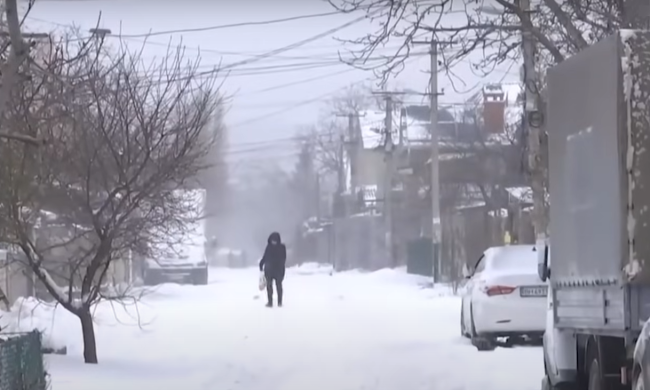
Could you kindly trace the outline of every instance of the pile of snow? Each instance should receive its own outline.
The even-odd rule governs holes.
[[[19,298],[14,304],[9,312],[2,312],[0,315],[0,323],[1,333],[8,333],[6,334],[29,332],[37,329],[42,335],[42,345],[45,350],[62,352],[66,350],[66,341],[55,336],[54,323],[56,306],[38,301],[34,298]]]
[[[356,278],[362,275],[366,280],[378,283],[389,283],[393,285],[399,285],[407,287],[419,287],[427,290],[428,295],[435,296],[449,296],[454,295],[452,286],[445,284],[439,284],[433,285],[432,277],[412,274],[408,274],[405,267],[392,268],[387,268],[371,272],[362,270],[334,271],[332,265],[319,263],[305,263],[288,269],[288,274],[307,276],[328,275],[345,278],[349,277]]]
[[[450,285],[441,283],[434,285],[431,276],[425,276],[406,273],[406,267],[399,267],[399,268],[379,270],[368,274],[368,279],[383,283],[389,283],[395,285],[400,285],[408,287],[417,286],[425,290],[428,296],[434,297],[455,295]]]
[[[330,275],[333,271],[333,267],[329,264],[313,263],[304,263],[300,265],[292,267],[288,269],[289,273],[300,275],[321,275],[325,274]]]
[[[381,269],[376,271],[368,271],[356,269],[345,271],[335,271],[331,265],[315,263],[305,263],[301,265],[293,267],[288,269],[288,274],[307,276],[333,276],[340,279],[356,279],[360,277],[373,284],[380,285],[388,284],[408,288],[420,288],[427,297],[443,297],[455,295],[452,286],[446,283],[434,284],[431,277],[406,273],[406,267],[390,268]]]

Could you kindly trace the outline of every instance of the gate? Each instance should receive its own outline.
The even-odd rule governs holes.
[[[407,273],[425,276],[433,276],[433,262],[432,239],[428,237],[423,237],[409,242],[407,246]]]

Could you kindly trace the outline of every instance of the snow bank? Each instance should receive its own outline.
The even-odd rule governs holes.
[[[290,273],[300,275],[320,275],[327,274],[327,275],[331,274],[333,270],[332,266],[328,264],[314,263],[303,263],[303,264],[289,268],[288,271]]]
[[[54,329],[54,321],[56,308],[52,305],[46,304],[39,301],[34,298],[19,298],[14,304],[9,312],[2,312],[0,315],[0,323],[1,333],[12,333],[29,332],[35,330],[41,331],[43,348],[47,350],[63,352],[67,349],[66,342],[63,338],[56,336]]]
[[[335,274],[332,266],[328,264],[310,263],[305,263],[298,266],[292,267],[288,269],[288,274],[307,276],[312,275],[333,275],[337,277],[350,277],[357,278],[360,276],[371,282],[384,283],[389,283],[393,285],[400,285],[410,287],[418,287],[428,289],[435,296],[447,296],[454,295],[451,286],[444,284],[438,284],[434,286],[431,277],[411,274],[406,273],[406,267],[390,268],[383,269],[371,272],[357,269],[337,272]]]
[[[416,286],[428,290],[428,295],[435,296],[447,296],[454,295],[450,285],[441,283],[433,285],[432,277],[412,274],[408,274],[406,271],[406,266],[393,269],[384,269],[370,273],[368,278],[381,282],[407,286]]]

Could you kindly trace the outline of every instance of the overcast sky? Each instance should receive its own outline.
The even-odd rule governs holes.
[[[225,92],[233,97],[226,120],[229,128],[230,149],[234,151],[244,149],[249,142],[272,141],[273,150],[262,159],[268,159],[270,153],[273,161],[291,161],[296,157],[289,139],[301,125],[314,123],[328,96],[353,83],[359,83],[373,78],[373,73],[352,69],[347,65],[337,62],[337,51],[345,49],[344,45],[333,38],[355,38],[367,33],[371,27],[367,22],[354,24],[335,33],[285,52],[235,68],[224,84]],[[111,29],[113,33],[136,34],[169,30],[178,30],[246,22],[263,21],[333,11],[329,4],[321,0],[202,0],[169,1],[163,0],[38,0],[28,20],[29,30],[50,31],[64,25],[76,25],[85,30],[94,27],[101,11],[101,27]],[[203,67],[240,61],[310,38],[342,25],[362,15],[352,14],[319,17],[275,24],[230,28],[199,32],[188,32],[162,35],[149,38],[146,47],[146,57],[159,56],[165,52],[169,39],[179,43],[181,38],[188,49],[188,55],[197,55],[200,47]],[[402,87],[424,92],[428,82],[429,60],[427,56],[412,58],[395,83]],[[495,71],[492,80],[476,77],[465,66],[455,70],[469,87],[491,81],[517,81],[517,67],[507,65]],[[446,91],[440,102],[460,102],[466,97],[453,92],[448,80],[441,76],[439,85]],[[380,50],[380,54],[388,54],[396,47],[397,41]],[[141,39],[128,39],[129,45],[143,44]]]

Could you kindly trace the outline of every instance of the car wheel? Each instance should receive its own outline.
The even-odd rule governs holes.
[[[471,320],[470,324],[471,326],[470,333],[472,345],[476,347],[478,351],[492,351],[496,349],[496,340],[492,337],[488,335],[478,335],[476,331],[474,320],[473,312],[473,308],[474,307],[470,306],[470,320]]]
[[[461,304],[460,323],[460,328],[461,336],[463,337],[467,337],[468,335],[468,334],[465,327],[464,314],[464,308],[462,304]]]
[[[471,335],[467,328],[465,324],[464,311],[463,309],[463,311],[461,314],[461,336],[468,339],[471,339]]]

